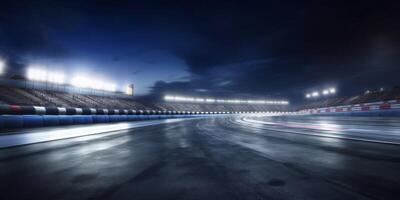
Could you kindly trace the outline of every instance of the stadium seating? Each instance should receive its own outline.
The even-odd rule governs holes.
[[[23,106],[44,106],[49,108],[46,109],[47,114],[58,113],[57,107],[72,108],[91,108],[99,110],[105,109],[109,109],[109,112],[113,112],[114,109],[124,109],[148,111],[179,111],[202,112],[244,112],[267,111],[283,111],[287,110],[287,106],[283,105],[266,105],[234,104],[220,104],[196,103],[156,102],[140,102],[129,97],[124,98],[120,97],[103,96],[74,93],[70,93],[57,91],[43,90],[28,88],[21,88],[0,86],[0,104],[13,105],[22,106],[21,108],[27,108]]]
[[[389,90],[385,90],[367,91],[363,94],[358,95],[349,97],[341,97],[331,98],[319,100],[310,100],[306,102],[301,106],[300,105],[299,110],[315,108],[329,107],[345,105],[361,104],[384,101],[400,99],[400,86],[397,86]]]
[[[124,109],[148,111],[152,110],[165,111],[179,111],[202,112],[243,112],[266,111],[287,111],[289,106],[281,105],[235,104],[219,104],[197,103],[158,102],[141,102],[128,97],[124,98],[120,97],[103,96],[55,91],[34,89],[30,88],[21,88],[0,86],[0,104],[26,106],[41,106],[57,108],[57,107],[72,108],[93,108],[98,110],[107,109],[111,109],[110,113],[115,109]],[[298,109],[305,109],[327,107],[356,104],[361,104],[371,102],[385,101],[389,100],[400,99],[400,85],[389,90],[384,90],[368,91],[363,94],[349,97],[340,97],[315,100],[309,100],[301,105]],[[48,113],[52,110],[48,108]]]

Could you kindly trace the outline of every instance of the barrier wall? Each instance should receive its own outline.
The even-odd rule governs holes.
[[[68,125],[88,124],[97,123],[122,122],[127,121],[152,120],[175,118],[183,118],[206,117],[218,115],[223,116],[228,114],[261,113],[266,113],[264,112],[210,112],[176,111],[171,111],[139,110],[117,109],[105,109],[83,108],[46,107],[36,106],[1,105],[0,106],[0,129],[13,129],[37,127],[51,126]]]
[[[192,118],[207,117],[211,115],[171,115],[167,116],[155,115],[110,115],[112,116],[104,115],[0,115],[0,129],[16,129],[38,127],[66,125],[90,124],[95,123],[123,122],[128,121],[151,120],[157,119],[180,118]]]
[[[400,99],[395,100],[385,101],[367,103],[363,104],[359,104],[347,105],[331,107],[318,108],[302,110],[297,113],[301,114],[322,115],[335,115],[358,116],[400,116]]]
[[[232,112],[203,112],[183,111],[179,111],[143,110],[121,109],[106,109],[84,108],[75,108],[53,107],[30,106],[8,105],[0,105],[0,115],[144,115],[148,116],[155,115],[189,115],[212,114],[229,114]]]

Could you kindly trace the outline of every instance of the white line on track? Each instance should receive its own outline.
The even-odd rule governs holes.
[[[187,120],[200,119],[198,118],[187,118],[183,119],[175,119],[157,120],[138,122],[128,122],[112,124],[88,125],[84,126],[63,128],[65,129],[56,128],[47,130],[40,129],[38,130],[26,130],[21,133],[15,134],[11,134],[0,136],[0,148],[4,148],[38,143],[79,137],[112,132],[155,125],[172,123],[179,122]],[[105,137],[107,134],[104,134]]]
[[[294,130],[288,130],[276,128],[272,128],[264,126],[254,126],[258,124],[261,125],[271,125],[271,123],[269,122],[262,121],[251,119],[249,119],[245,117],[246,118],[241,118],[240,120],[236,120],[237,123],[242,125],[246,125],[252,127],[265,130],[269,130],[288,133],[295,134],[311,136],[340,139],[350,140],[363,142],[367,142],[385,144],[396,145],[400,145],[400,142],[394,142],[385,140],[369,139],[353,137],[346,136],[340,135],[324,134],[310,133],[302,132]],[[275,123],[278,124],[280,123]]]

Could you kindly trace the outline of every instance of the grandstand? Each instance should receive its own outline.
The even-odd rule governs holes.
[[[46,70],[42,67],[38,66],[30,66],[27,70],[27,75],[11,74],[0,78],[0,105],[32,106],[41,107],[83,108],[121,110],[121,109],[143,111],[178,111],[203,112],[246,112],[279,111],[288,111],[287,101],[282,101],[264,104],[257,102],[250,103],[246,102],[219,102],[175,102],[153,101],[153,102],[137,100],[132,97],[133,91],[133,86],[132,84],[130,94],[116,91],[116,84],[102,81],[87,75],[72,76],[71,77],[59,72]]]
[[[327,99],[310,101],[305,103],[299,107],[299,110],[317,108],[328,107],[348,105],[359,104],[364,104],[368,103],[386,101],[400,99],[400,86],[396,86],[389,90],[381,90],[367,91],[363,94],[347,97],[343,97],[329,98]]]
[[[269,111],[287,111],[287,106],[283,105],[233,104],[213,104],[209,103],[169,102],[143,102],[136,100],[128,96],[124,97],[120,96],[106,96],[58,91],[45,90],[29,88],[23,88],[4,86],[0,86],[0,104],[26,106],[62,107],[94,108],[99,109],[105,108],[110,109],[122,109],[145,110],[176,111],[208,112],[242,112]]]
[[[69,90],[50,87],[33,87],[26,82],[23,84],[3,84],[0,88],[0,105],[37,106],[48,107],[83,108],[106,109],[124,109],[148,111],[179,111],[202,112],[246,112],[269,111],[290,111],[289,106],[276,104],[260,104],[232,103],[218,103],[196,102],[171,102],[155,101],[151,102],[138,100],[128,95],[123,95],[116,93],[109,93],[105,96],[104,93],[97,93],[92,91],[88,92],[81,92],[74,90]],[[363,94],[347,97],[338,97],[316,100],[308,100],[296,109],[300,110],[347,105],[361,104],[400,99],[400,85],[388,90],[381,90],[367,91]]]

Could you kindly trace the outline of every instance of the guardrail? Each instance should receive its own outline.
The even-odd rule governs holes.
[[[220,115],[250,113],[256,113],[254,112],[210,112],[188,111],[168,111],[121,109],[105,109],[83,108],[48,107],[34,106],[2,105],[0,105],[0,130],[51,126],[87,124],[98,123],[121,122],[161,119],[182,118],[191,118],[206,117]]]
[[[395,99],[397,100],[383,101],[375,102],[360,104],[345,105],[341,106],[328,107],[308,109],[298,111],[299,114],[318,115],[348,115],[371,116],[400,116],[400,99]]]
[[[57,107],[28,106],[10,105],[0,105],[0,115],[181,115],[188,114],[192,115],[209,114],[222,114],[245,113],[251,113],[249,112],[210,112],[188,111],[177,111],[155,110],[144,110],[122,109],[113,109],[79,108]]]
[[[0,105],[0,129],[14,129],[49,126],[87,124],[132,121],[150,120],[157,119],[184,118],[192,118],[229,115],[236,114],[254,114],[271,113],[269,112],[242,111],[240,112],[211,112],[189,111],[177,111],[155,110],[144,110],[122,109],[75,108],[57,107],[27,106],[11,105]]]
[[[137,121],[150,120],[160,119],[183,118],[192,118],[207,117],[211,115],[0,115],[0,129],[19,129],[23,128],[44,127],[49,126],[70,125],[89,124],[98,123],[121,122]]]

